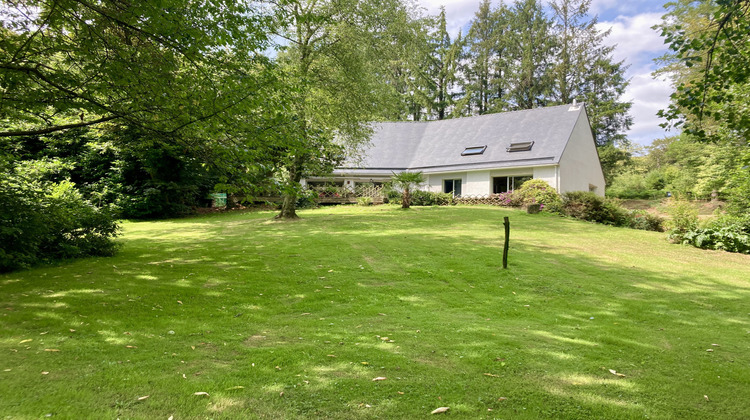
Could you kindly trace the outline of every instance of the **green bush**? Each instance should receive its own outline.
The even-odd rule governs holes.
[[[591,192],[583,192],[579,191],[563,193],[561,203],[547,206],[547,211],[558,213],[579,219],[608,225],[655,231],[663,231],[663,220],[659,217],[643,211],[630,211],[622,207],[618,201],[600,197]]]
[[[624,199],[649,199],[661,195],[659,189],[664,187],[663,178],[657,172],[652,172],[645,176],[640,174],[628,173],[619,175],[606,190],[606,195],[609,197]]]
[[[670,240],[678,243],[684,241],[684,236],[687,232],[696,230],[698,226],[698,211],[692,204],[686,201],[678,200],[671,200],[666,211],[670,215],[670,219],[667,223],[667,226]]]
[[[532,179],[523,183],[520,188],[519,188],[513,192],[514,198],[521,201],[523,205],[534,204],[541,204],[543,207],[560,202],[561,200],[560,196],[555,189],[542,179]]]
[[[709,223],[705,227],[692,229],[681,234],[680,238],[682,243],[705,249],[723,250],[733,252],[750,254],[750,215],[746,214],[741,216],[735,216],[727,215],[720,217]]]
[[[660,217],[643,210],[632,210],[627,213],[628,223],[628,227],[635,229],[660,232],[664,231],[664,220]]]
[[[367,206],[372,205],[372,198],[370,197],[358,197],[357,200],[357,204],[361,206]]]
[[[420,190],[415,190],[411,192],[411,205],[418,206],[450,205],[454,204],[454,199],[452,194],[448,193],[424,191]]]
[[[45,181],[34,175],[35,168],[31,170],[0,162],[0,273],[58,259],[73,258],[94,255],[112,255],[117,248],[113,239],[118,233],[118,226],[109,208],[98,208],[83,198],[73,183],[68,181],[56,182]]]

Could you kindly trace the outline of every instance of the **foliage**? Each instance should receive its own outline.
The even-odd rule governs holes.
[[[397,174],[395,172],[392,177],[392,182],[395,188],[399,189],[402,193],[401,200],[401,204],[402,208],[407,209],[411,206],[411,190],[417,187],[425,181],[422,172],[411,172],[405,171]]]
[[[449,193],[436,192],[419,190],[415,190],[411,192],[410,200],[410,205],[417,206],[446,206],[455,204],[453,195]]]
[[[361,206],[369,206],[373,204],[372,197],[358,197],[357,200],[357,204]]]
[[[681,239],[682,243],[705,249],[723,250],[725,251],[750,254],[750,215],[746,214],[741,216],[732,216],[728,215],[720,217],[701,228],[693,227],[674,239]]]
[[[659,217],[643,211],[625,209],[615,200],[602,198],[591,192],[574,191],[562,194],[562,203],[547,206],[547,211],[557,213],[579,219],[604,224],[643,230],[663,231],[663,220]]]
[[[549,205],[553,205],[561,200],[559,195],[556,190],[545,181],[541,179],[532,179],[523,183],[514,193],[521,202],[526,205],[539,203],[544,207]]]
[[[669,238],[674,242],[682,242],[687,233],[696,229],[698,225],[698,214],[697,209],[688,202],[680,200],[671,200],[668,206],[667,212],[670,217],[667,223]]]
[[[625,210],[612,201],[598,196],[594,192],[573,191],[562,194],[562,202],[561,209],[564,215],[579,219],[593,222],[618,226],[622,226],[625,219]]]
[[[0,272],[27,267],[41,262],[95,255],[112,255],[117,247],[112,239],[118,234],[118,226],[109,207],[96,207],[86,200],[70,181],[53,182],[43,179],[50,169],[41,162],[13,164],[2,160],[0,167]]]
[[[1,8],[0,77],[3,89],[0,105],[0,137],[45,134],[74,127],[93,126],[108,122],[135,126],[164,134],[177,134],[188,128],[195,134],[202,131],[206,139],[211,138],[208,132],[218,137],[232,116],[249,104],[262,104],[264,99],[257,93],[259,88],[270,81],[266,73],[269,62],[261,53],[267,46],[268,19],[254,2],[222,0],[212,1],[168,0],[156,3],[143,1],[125,4],[115,1],[63,0],[59,1],[28,0],[3,3]]]
[[[356,150],[368,141],[372,129],[370,125],[380,105],[389,99],[387,82],[380,75],[385,72],[392,55],[390,47],[409,33],[401,24],[409,21],[409,8],[398,0],[378,1],[335,1],[285,0],[275,4],[274,30],[278,35],[278,61],[289,87],[286,97],[291,105],[286,110],[291,118],[285,128],[285,157],[281,163],[282,191],[284,198],[279,218],[297,218],[294,205],[300,190],[299,182],[304,176],[328,174],[345,156],[346,150]]]

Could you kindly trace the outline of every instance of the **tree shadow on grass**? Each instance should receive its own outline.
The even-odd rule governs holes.
[[[34,387],[50,401],[73,390],[79,397],[68,413],[95,412],[97,393],[128,399],[152,393],[153,409],[173,409],[189,415],[255,415],[344,418],[410,418],[426,414],[438,406],[451,406],[454,414],[473,418],[488,415],[517,418],[744,417],[750,415],[735,396],[747,389],[750,369],[745,361],[748,299],[747,267],[733,267],[725,261],[694,277],[708,259],[702,251],[686,249],[691,270],[662,270],[653,263],[634,265],[624,252],[602,246],[596,253],[567,238],[617,232],[597,226],[593,234],[576,222],[514,214],[510,270],[501,270],[499,254],[502,238],[495,226],[504,213],[493,209],[429,209],[412,213],[348,215],[346,220],[317,212],[295,224],[271,224],[259,219],[170,224],[154,234],[149,227],[125,239],[125,250],[115,259],[92,259],[0,277],[5,336],[0,348],[19,369],[35,372],[12,379],[7,386]],[[119,410],[118,414],[148,417],[149,406],[133,404]],[[213,412],[191,394],[202,389],[212,394]],[[40,360],[54,367],[48,382],[38,382]],[[65,386],[65,379],[82,376],[88,379]],[[674,255],[672,248],[654,255]],[[649,235],[634,239],[646,245]]]

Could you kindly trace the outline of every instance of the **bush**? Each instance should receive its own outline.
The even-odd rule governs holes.
[[[556,190],[545,181],[541,179],[532,179],[525,182],[516,191],[512,193],[515,197],[515,199],[521,201],[524,205],[535,204],[540,204],[544,207],[557,203],[562,200]]]
[[[411,194],[411,205],[417,206],[450,205],[454,204],[454,199],[452,194],[448,193],[424,191],[420,190],[414,190]]]
[[[719,250],[750,254],[750,215],[736,216],[727,215],[718,218],[702,228],[694,228],[683,233],[680,237],[682,243],[689,244],[699,248]]]
[[[502,193],[496,194],[496,196],[499,200],[498,204],[502,206],[515,207],[519,207],[523,205],[523,200],[522,196],[513,191],[510,191]]]
[[[690,203],[686,201],[671,200],[668,206],[667,212],[671,218],[667,223],[670,240],[677,243],[683,242],[685,234],[698,228],[698,210]]]
[[[56,183],[42,180],[32,175],[33,171],[25,171],[11,165],[0,163],[0,273],[58,259],[71,258],[95,255],[112,255],[117,248],[113,239],[117,234],[119,229],[109,208],[98,208],[83,198],[73,183],[66,181]]]
[[[568,192],[563,194],[561,203],[548,205],[547,211],[558,213],[583,220],[615,226],[654,231],[663,231],[663,220],[659,217],[644,211],[635,210],[630,211],[622,207],[618,201],[600,197],[591,192]]]
[[[358,197],[357,200],[357,204],[361,206],[367,206],[372,205],[372,198],[370,197]]]
[[[579,219],[600,223],[613,225],[622,226],[627,217],[624,209],[615,203],[598,196],[592,192],[575,191],[564,193],[562,197],[562,209],[563,214]]]
[[[643,210],[632,210],[627,213],[628,221],[628,227],[635,229],[662,232],[664,231],[664,220],[660,217]]]

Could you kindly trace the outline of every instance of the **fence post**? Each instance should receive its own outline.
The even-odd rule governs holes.
[[[505,235],[503,253],[503,269],[507,269],[507,264],[509,244],[510,224],[509,219],[506,215],[504,218],[504,227]]]

